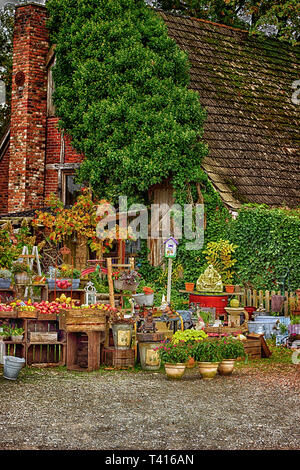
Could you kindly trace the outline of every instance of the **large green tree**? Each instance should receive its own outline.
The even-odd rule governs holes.
[[[299,0],[215,0],[211,1],[203,0],[154,0],[154,5],[165,10],[221,23],[226,25],[245,28],[250,30],[250,32],[255,33],[267,34],[283,40],[287,40],[295,44],[300,41],[300,5]]]
[[[136,200],[142,200],[150,186],[169,178],[178,192],[185,189],[186,181],[197,181],[202,172],[200,165],[207,148],[201,140],[205,115],[200,105],[198,94],[188,89],[189,79],[189,65],[187,56],[168,35],[165,24],[155,11],[147,7],[143,0],[49,0],[51,40],[56,44],[56,63],[53,72],[56,88],[54,100],[61,125],[72,138],[73,146],[86,156],[79,173],[80,179],[88,182],[96,193],[114,200],[119,195],[134,196]]]

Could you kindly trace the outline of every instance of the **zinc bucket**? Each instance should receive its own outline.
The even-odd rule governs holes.
[[[145,370],[157,370],[160,368],[161,362],[160,357],[158,353],[159,352],[154,349],[158,347],[160,343],[156,342],[140,342],[138,343],[139,349],[140,361],[142,369]]]
[[[4,356],[4,367],[3,374],[4,378],[11,380],[16,380],[22,367],[24,366],[25,360],[26,359],[12,356]]]

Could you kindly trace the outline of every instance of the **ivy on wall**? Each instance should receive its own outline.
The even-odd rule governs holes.
[[[237,261],[234,269],[237,273],[236,282],[240,284],[258,289],[280,290],[285,282],[285,290],[294,290],[300,287],[300,210],[271,209],[263,205],[254,206],[246,205],[241,208],[237,220],[232,220],[228,226],[228,239],[238,246],[235,253]]]

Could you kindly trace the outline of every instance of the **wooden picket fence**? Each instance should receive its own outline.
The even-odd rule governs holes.
[[[273,295],[284,295],[285,299],[283,307],[283,312],[285,316],[289,316],[291,312],[297,308],[297,303],[298,295],[294,292],[290,292],[286,291],[283,293],[280,291],[271,290],[273,291],[265,290],[266,291],[261,290],[249,289],[242,288],[239,286],[235,286],[235,291],[239,293],[238,296],[241,303],[245,306],[252,306],[258,308],[261,304],[265,308],[267,312],[271,312],[271,299]]]

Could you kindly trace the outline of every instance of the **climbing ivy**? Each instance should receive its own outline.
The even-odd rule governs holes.
[[[300,285],[300,210],[291,211],[282,209],[271,209],[263,205],[245,205],[240,210],[237,218],[229,223],[227,227],[229,240],[238,246],[235,252],[235,256],[237,260],[235,267],[237,283],[259,289],[282,289],[284,281],[285,289],[296,290]]]
[[[202,174],[201,161],[208,149],[201,139],[205,114],[200,104],[198,93],[189,89],[189,64],[187,56],[168,35],[166,26],[161,18],[141,0],[48,0],[47,5],[50,15],[49,25],[52,40],[56,45],[56,64],[53,70],[55,85],[54,101],[61,126],[72,138],[73,146],[86,157],[79,170],[79,180],[89,183],[95,193],[116,202],[118,195],[127,195],[129,200],[144,201],[150,187],[169,178],[177,192],[185,191],[186,181],[198,181]]]

